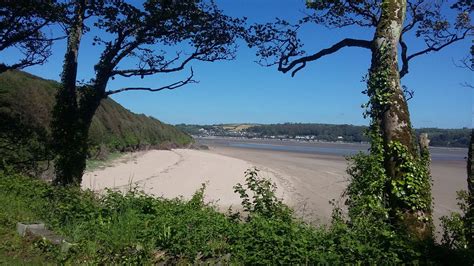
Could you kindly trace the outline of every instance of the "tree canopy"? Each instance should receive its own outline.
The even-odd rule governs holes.
[[[51,25],[63,21],[60,15],[64,10],[65,4],[58,4],[53,1],[44,1],[26,0],[24,1],[2,1],[0,4],[0,53],[4,53],[8,48],[16,49],[22,54],[22,58],[15,62],[8,64],[5,62],[0,62],[0,73],[10,69],[19,69],[39,64],[43,64],[51,54],[51,46],[54,40],[62,38],[54,37],[46,31],[47,27]]]
[[[110,95],[128,91],[148,91],[155,92],[167,89],[175,89],[194,82],[192,68],[188,77],[170,84],[154,87],[127,87],[115,89],[108,89],[108,81],[117,77],[141,77],[182,71],[193,61],[213,62],[219,60],[232,60],[235,56],[236,47],[235,40],[245,32],[244,19],[233,18],[223,14],[213,2],[194,0],[179,1],[161,0],[147,0],[140,6],[124,1],[95,1],[90,3],[83,0],[74,2],[68,26],[68,44],[62,76],[63,87],[58,91],[53,117],[53,132],[54,146],[57,152],[56,166],[58,183],[67,185],[72,183],[79,184],[85,167],[87,136],[92,119],[101,101]],[[81,38],[92,26],[94,30],[93,44],[103,51],[94,66],[95,76],[81,87],[76,85],[77,67]],[[171,54],[167,48],[178,50]]]
[[[281,72],[289,73],[293,76],[309,63],[334,53],[346,47],[355,47],[367,49],[372,49],[371,40],[352,38],[345,38],[331,46],[316,52],[307,51],[303,42],[298,38],[298,30],[308,24],[315,24],[334,29],[354,26],[374,30],[379,25],[383,1],[375,0],[333,0],[329,1],[307,1],[307,8],[312,11],[295,23],[279,19],[271,23],[253,25],[252,30],[253,34],[248,38],[249,45],[257,47],[261,65],[269,66],[276,65]],[[473,10],[472,0],[447,1],[415,0],[408,0],[406,16],[400,38],[401,58],[400,77],[405,76],[409,71],[409,62],[419,56],[439,51],[444,48],[467,37],[472,29],[470,14]],[[418,39],[424,43],[424,48],[412,52],[409,48],[408,35],[414,36],[410,40]]]

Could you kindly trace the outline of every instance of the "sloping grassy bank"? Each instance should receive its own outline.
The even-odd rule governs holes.
[[[362,262],[366,263],[439,262],[435,256],[416,248],[392,233],[390,229],[363,219],[350,223],[344,221],[336,214],[333,224],[327,228],[314,228],[292,218],[290,209],[276,199],[269,184],[255,176],[248,178],[247,183],[237,189],[244,201],[244,206],[249,212],[247,218],[242,219],[237,215],[224,215],[211,206],[203,204],[204,189],[197,192],[190,201],[153,198],[133,190],[124,195],[111,191],[101,196],[88,191],[71,188],[58,188],[41,181],[16,175],[0,174],[0,236],[6,242],[0,246],[0,262],[7,262],[5,256],[25,262],[33,262],[113,264],[117,263],[150,264],[161,262],[173,263],[216,262],[232,262],[250,264],[328,263],[333,264]],[[41,240],[26,242],[13,235],[17,221],[34,221],[43,220],[55,231],[63,235],[76,244],[68,253],[61,253],[58,249]],[[438,252],[441,259],[444,254]]]

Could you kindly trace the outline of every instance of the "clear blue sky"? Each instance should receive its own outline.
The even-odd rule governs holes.
[[[173,91],[164,91],[156,93],[138,92],[127,92],[112,97],[132,112],[148,114],[170,124],[185,123],[209,124],[241,122],[264,123],[303,122],[346,124],[368,124],[367,120],[363,119],[361,105],[367,101],[367,97],[361,93],[366,85],[360,81],[370,65],[370,54],[368,50],[359,48],[349,48],[310,64],[293,78],[289,75],[280,73],[274,68],[264,68],[255,63],[255,52],[241,42],[236,60],[210,63],[195,62],[192,64],[198,84],[191,84]],[[472,127],[473,90],[460,85],[461,82],[473,82],[472,73],[455,67],[453,62],[467,55],[471,40],[465,40],[437,53],[419,57],[411,61],[410,73],[403,79],[402,83],[415,91],[415,97],[408,102],[414,127],[434,127],[449,128]],[[305,11],[304,0],[281,1],[269,0],[221,0],[216,3],[227,14],[234,16],[247,16],[250,22],[266,22],[278,17],[293,21],[301,17]],[[314,52],[346,37],[371,39],[373,30],[352,28],[328,30],[320,26],[305,28],[302,34],[306,52]],[[179,74],[157,75],[143,79],[135,78],[119,78],[109,83],[109,89],[117,89],[126,86],[162,86],[188,76],[189,69]],[[93,66],[98,60],[101,50],[91,45],[93,31],[84,36],[80,52],[79,71],[79,79],[88,80],[93,77]],[[65,42],[57,42],[54,46],[53,55],[45,65],[28,68],[24,70],[47,79],[59,80],[65,48]],[[0,55],[0,60],[13,60],[16,56],[15,51],[10,51]],[[423,41],[408,39],[411,51],[421,47]]]

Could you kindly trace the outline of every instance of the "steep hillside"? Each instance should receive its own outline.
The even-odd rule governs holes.
[[[48,137],[50,132],[51,112],[54,102],[54,96],[59,83],[43,79],[24,72],[16,71],[10,71],[0,75],[0,150],[0,155],[7,155],[12,156],[13,151],[9,152],[7,148],[14,149],[15,153],[30,153],[35,145],[41,150],[46,150]],[[183,146],[192,142],[192,138],[174,127],[163,123],[156,119],[143,115],[134,114],[111,99],[106,99],[102,103],[95,116],[90,131],[90,137],[91,147],[98,146],[104,143],[109,149],[118,150],[130,150],[150,145],[155,146],[169,145],[176,146]],[[17,154],[18,159],[23,158],[22,154]]]

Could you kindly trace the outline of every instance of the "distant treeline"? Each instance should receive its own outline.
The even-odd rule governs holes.
[[[367,126],[325,124],[309,123],[284,123],[282,124],[275,124],[257,125],[250,127],[246,130],[240,131],[238,135],[245,137],[258,137],[262,138],[267,137],[281,138],[312,137],[317,140],[328,141],[338,141],[340,140],[350,142],[369,142],[365,133]],[[415,134],[428,133],[431,146],[452,147],[467,147],[469,142],[470,128],[455,129],[421,128],[415,130]],[[203,131],[218,136],[232,136],[237,134],[234,132],[224,129],[225,125],[191,125],[181,124],[176,126],[191,135],[202,135]]]
[[[421,133],[428,133],[430,140],[430,146],[451,147],[460,147],[467,148],[469,144],[471,129],[466,128],[458,129],[450,129],[427,128],[416,129],[417,135]]]
[[[364,133],[367,127],[363,126],[343,125],[298,123],[286,123],[282,124],[272,124],[255,126],[247,129],[247,132],[256,134],[260,137],[271,136],[284,136],[288,138],[294,138],[298,136],[314,136],[316,140],[333,141],[342,140],[350,142],[364,142],[368,140]]]
[[[340,139],[337,137],[342,137],[344,141],[355,142],[364,142],[369,140],[364,133],[367,128],[366,126],[344,125],[301,123],[286,123],[284,124],[275,124],[254,126],[246,130],[247,132],[254,133],[261,137],[266,136],[270,136],[285,135],[291,138],[298,136],[315,136],[318,140],[335,141]],[[415,129],[416,134],[424,133],[428,133],[432,146],[461,147],[467,147],[469,142],[470,130],[469,128],[456,129],[421,128],[419,129]]]

